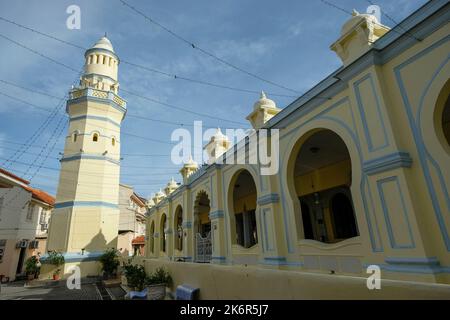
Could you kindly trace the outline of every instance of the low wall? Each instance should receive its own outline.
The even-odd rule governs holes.
[[[143,259],[142,262],[145,266],[147,272],[152,272],[158,267],[163,266],[167,268],[172,276],[175,289],[178,284],[187,284],[191,286],[200,288],[200,299],[338,299],[450,299],[450,285],[388,280],[381,280],[381,290],[368,290],[366,284],[366,278],[337,275],[322,274],[294,271],[286,271],[260,268],[256,267],[232,266],[164,261],[152,259]]]

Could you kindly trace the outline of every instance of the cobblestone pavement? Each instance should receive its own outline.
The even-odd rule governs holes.
[[[12,282],[14,283],[2,284],[0,295],[0,300],[100,300],[100,296],[94,283],[86,284],[81,284],[81,289],[77,290],[78,289],[70,290],[66,286],[50,287],[38,287],[30,288],[24,287],[25,282]]]

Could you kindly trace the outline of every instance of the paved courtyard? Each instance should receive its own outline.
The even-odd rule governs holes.
[[[95,283],[82,284],[80,289],[71,290],[64,286],[51,286],[29,287],[25,287],[25,282],[20,281],[6,284],[2,284],[0,295],[0,300],[100,300],[102,299],[98,289]]]

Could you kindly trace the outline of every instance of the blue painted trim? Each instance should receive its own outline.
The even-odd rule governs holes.
[[[260,206],[269,204],[274,203],[278,203],[280,199],[279,195],[275,193],[270,193],[272,194],[265,195],[258,198],[257,202]]]
[[[417,265],[426,265],[435,266],[440,265],[440,264],[439,260],[435,257],[385,257],[385,262],[389,264],[396,264]]]
[[[60,161],[62,162],[73,161],[82,159],[99,160],[107,161],[117,165],[120,165],[120,161],[101,155],[93,154],[81,153],[83,154],[78,154],[66,157],[63,157]]]
[[[54,206],[55,209],[59,209],[73,207],[107,207],[117,209],[120,207],[118,205],[113,203],[100,201],[66,201],[68,202],[64,202],[56,203]]]
[[[409,220],[403,195],[397,175],[391,177],[385,178],[377,181],[377,186],[385,219],[387,227],[388,234],[390,242],[392,248],[396,249],[400,249],[415,248],[415,243]],[[391,222],[390,218],[390,214],[401,214],[399,213],[390,213],[387,207],[383,188],[383,184],[387,183],[390,182],[395,182],[398,192],[400,196],[400,202],[401,202],[404,219],[407,225],[410,240],[408,244],[399,245],[396,241],[394,231]]]
[[[418,153],[420,162],[433,208],[447,251],[450,251],[450,238],[437,195],[427,161],[432,159],[427,156],[429,155],[420,132],[420,123],[416,123],[416,119],[406,91],[401,72],[403,68],[434,50],[436,48],[447,43],[450,39],[450,36],[446,36],[425,49],[394,68],[395,77],[402,97],[403,102],[408,118],[409,123]],[[432,77],[428,82],[426,88],[422,94],[424,98],[431,84],[449,60],[450,56],[449,54],[446,59],[442,62],[434,73]],[[439,181],[443,181],[441,175],[438,170]],[[447,206],[449,206],[449,200],[447,200]]]
[[[285,261],[287,260],[286,257],[280,256],[274,256],[270,257],[264,257],[264,260],[269,261]]]
[[[391,170],[398,168],[410,168],[412,164],[412,159],[409,154],[410,153],[404,152],[395,152],[363,163],[363,170],[366,174],[370,175],[374,175],[374,174]]]
[[[381,270],[384,270],[390,272],[412,273],[417,274],[430,274],[434,275],[435,274],[450,273],[450,267],[437,265],[434,264],[424,265],[413,263],[389,264],[366,263],[362,267],[366,268],[370,265],[375,265],[379,266]]]
[[[360,112],[364,132],[366,139],[368,143],[369,151],[372,152],[382,149],[388,146],[389,144],[388,136],[386,130],[381,109],[379,98],[376,91],[374,82],[371,72],[359,80],[354,83],[354,89],[356,97],[357,105]],[[376,104],[378,119],[370,119],[373,121],[380,122],[383,130],[384,143],[379,146],[374,147],[371,135],[368,129],[368,124],[364,109],[365,108],[362,102],[361,94],[359,88],[360,84],[367,80],[368,80],[374,95]]]
[[[83,116],[78,116],[70,118],[69,120],[70,122],[79,120],[88,119],[103,121],[108,122],[120,128],[121,126],[122,125],[106,117],[90,115],[81,115]]]
[[[211,260],[216,260],[225,261],[226,259],[226,257],[224,256],[213,256],[212,255]]]
[[[262,265],[279,266],[290,266],[299,267],[303,266],[303,262],[299,262],[287,261],[286,257],[264,257],[262,261],[261,261],[258,263]]]
[[[223,210],[216,210],[218,211],[210,212],[209,215],[210,220],[222,218],[224,217],[224,213]]]
[[[190,221],[186,221],[182,223],[182,227],[186,229],[188,229],[192,228],[192,222]]]
[[[71,106],[79,103],[88,101],[102,103],[102,104],[106,104],[112,107],[121,112],[125,115],[127,110],[126,107],[123,107],[108,98],[100,98],[96,97],[88,96],[85,95],[74,99],[67,100],[66,109],[66,110],[69,114],[69,109]]]

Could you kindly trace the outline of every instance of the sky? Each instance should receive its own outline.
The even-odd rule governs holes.
[[[203,121],[204,128],[250,128],[245,118],[250,113],[262,90],[282,108],[341,66],[340,59],[328,48],[339,36],[341,27],[351,15],[318,0],[308,1],[229,0],[222,1],[200,0],[185,1],[125,0],[131,5],[196,45],[237,66],[270,81],[295,90],[289,91],[262,81],[227,66],[193,48],[134,12],[117,0],[76,1],[54,0],[24,0],[10,1],[0,0],[0,17],[10,20],[86,48],[90,47],[106,32],[118,56],[123,60],[184,77],[254,91],[250,93],[218,88],[167,77],[140,69],[124,63],[119,66],[119,80],[121,88],[162,102],[234,122],[223,121],[176,110],[123,92],[118,92],[127,102],[128,113],[144,117],[193,125],[194,121]],[[50,114],[39,108],[55,109],[78,78],[75,72],[28,50],[4,38],[4,36],[76,70],[81,70],[84,63],[84,51],[0,20],[0,166],[30,180],[32,185],[56,195],[61,156],[67,131],[64,107],[49,123],[45,121]],[[121,182],[133,186],[139,195],[147,197],[165,186],[172,176],[181,183],[180,166],[171,163],[171,133],[181,126],[127,116],[122,125],[121,150],[123,159],[121,166]],[[391,27],[422,6],[426,0],[375,1],[385,14],[381,16],[381,23]],[[328,0],[349,13],[353,9],[365,13],[371,1],[363,0]],[[65,25],[69,15],[65,10],[71,5],[78,5],[81,11],[81,28],[71,30]],[[47,96],[12,86],[4,81],[47,94]],[[25,143],[32,144],[20,152],[16,151]]]

